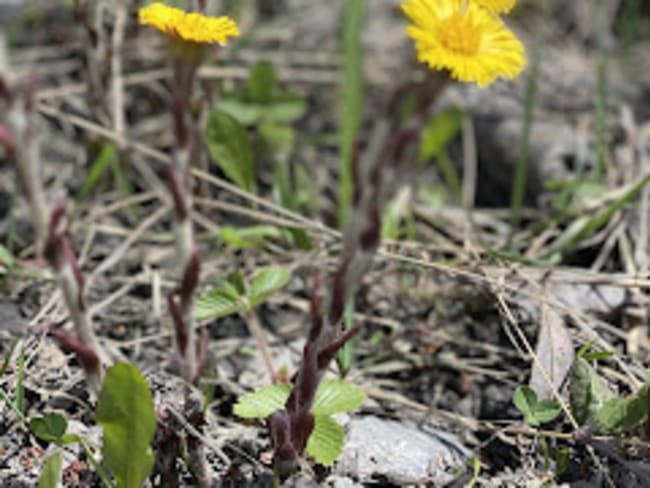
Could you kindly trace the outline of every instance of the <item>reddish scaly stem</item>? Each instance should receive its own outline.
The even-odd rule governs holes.
[[[7,111],[4,115],[5,124],[0,129],[0,143],[6,148],[6,157],[15,168],[23,195],[29,205],[32,222],[35,228],[38,253],[43,255],[55,275],[75,330],[76,337],[71,337],[58,330],[54,335],[64,347],[74,352],[84,368],[89,385],[94,392],[99,391],[103,372],[102,367],[110,364],[110,359],[102,349],[94,333],[92,322],[85,299],[85,280],[71,244],[65,232],[63,223],[64,215],[64,205],[55,205],[50,215],[40,177],[41,167],[40,148],[34,132],[34,85],[32,80],[19,89],[11,87],[4,79],[0,84],[2,95],[8,99]]]
[[[380,243],[381,221],[381,205],[393,191],[399,173],[407,162],[412,159],[417,133],[409,127],[390,130],[390,124],[384,124],[375,136],[380,150],[375,147],[366,157],[356,154],[352,164],[353,195],[343,236],[343,248],[338,265],[331,278],[325,299],[321,298],[321,282],[319,274],[315,279],[311,305],[312,323],[303,351],[302,360],[295,382],[283,410],[276,412],[267,419],[267,425],[274,450],[274,469],[281,478],[285,478],[297,469],[314,427],[314,417],[311,411],[319,384],[330,362],[345,343],[360,332],[362,327],[359,323],[345,333],[339,334],[346,303],[352,300],[362,280]],[[423,90],[425,104],[416,115],[421,117],[436,90]],[[384,135],[394,135],[386,141]]]

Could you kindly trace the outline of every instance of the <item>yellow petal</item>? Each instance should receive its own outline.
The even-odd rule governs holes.
[[[212,43],[225,44],[229,38],[239,36],[240,32],[236,23],[228,17],[211,17],[198,13],[187,13],[179,9],[168,6],[160,2],[155,2],[139,10],[139,20],[140,24],[150,25],[170,37],[194,43]]]
[[[481,6],[497,14],[506,14],[515,6],[516,0],[470,0]]]

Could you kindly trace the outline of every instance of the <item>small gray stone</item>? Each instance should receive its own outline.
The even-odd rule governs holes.
[[[379,477],[388,482],[399,484],[411,484],[432,483],[436,486],[444,484],[453,479],[455,471],[471,454],[456,437],[448,433],[432,432],[421,429],[411,422],[399,422],[372,417],[365,417],[351,420],[349,425],[347,439],[335,470],[338,475],[347,476],[363,482]]]

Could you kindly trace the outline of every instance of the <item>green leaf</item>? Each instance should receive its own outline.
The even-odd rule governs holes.
[[[315,427],[308,441],[306,451],[319,463],[326,466],[331,466],[338,457],[342,450],[344,439],[344,428],[328,415],[315,415]]]
[[[252,281],[248,298],[251,308],[260,304],[266,300],[269,295],[285,286],[291,278],[291,273],[285,268],[277,266],[271,266],[262,269],[256,274]]]
[[[250,100],[259,104],[268,104],[272,99],[274,94],[278,88],[278,80],[273,65],[269,62],[264,60],[255,64],[251,69],[247,82],[247,88],[248,96]]]
[[[458,134],[461,128],[463,115],[462,111],[455,108],[451,108],[444,111],[437,115],[427,123],[422,132],[420,140],[419,162],[424,163],[432,159],[439,157],[449,144]]]
[[[646,383],[636,394],[623,398],[614,398],[605,402],[601,409],[597,413],[595,421],[597,432],[606,435],[618,435],[633,430],[642,424],[648,418],[648,385]]]
[[[30,419],[29,424],[30,431],[37,437],[42,440],[49,442],[58,442],[61,437],[65,434],[67,427],[67,420],[63,415],[51,412],[43,417],[37,417]]]
[[[139,488],[152,470],[155,459],[150,445],[156,428],[156,420],[151,392],[145,380],[136,367],[126,363],[119,363],[108,369],[99,397],[96,415],[97,420],[103,427],[103,435],[102,458],[105,465],[115,476],[118,488]]]
[[[241,273],[237,271],[227,276],[226,279],[220,282],[217,288],[208,291],[200,295],[197,300],[194,313],[195,317],[200,320],[207,319],[215,319],[236,313],[245,309],[247,305],[245,298],[246,288],[244,279]]]
[[[622,196],[600,209],[591,216],[581,216],[575,219],[561,235],[553,242],[548,251],[547,255],[566,252],[572,249],[580,242],[592,236],[612,219],[615,214],[633,201],[650,181],[650,174],[641,177],[641,178],[634,183],[628,186]]]
[[[292,228],[287,230],[285,234],[290,242],[296,247],[300,249],[306,251],[311,251],[314,247],[311,239],[307,233],[304,229],[296,228]]]
[[[218,109],[213,109],[209,116],[206,129],[206,143],[212,157],[227,176],[240,187],[248,191],[252,190],[254,179],[253,155],[247,131],[238,120],[228,113]]]
[[[330,415],[335,413],[351,411],[361,406],[366,398],[365,393],[358,387],[348,382],[338,379],[326,379],[321,382],[316,393],[313,411],[314,415]]]
[[[570,464],[570,449],[564,447],[557,450],[556,455],[556,459],[555,474],[559,477],[564,475],[568,471]]]
[[[607,401],[616,398],[614,394],[609,388],[606,382],[600,377],[592,366],[583,358],[578,357],[574,366],[569,389],[572,412],[578,424],[583,425],[587,424],[594,425],[599,411]]]
[[[593,345],[594,341],[592,340],[583,345],[578,351],[576,355],[576,357],[581,358],[586,354],[589,352]]]
[[[279,125],[292,123],[304,116],[304,115],[307,110],[307,104],[303,99],[291,96],[283,99],[276,100],[264,106],[259,107],[260,113],[260,117],[269,123],[277,124]]]
[[[521,386],[516,389],[513,397],[513,401],[518,410],[524,415],[524,419],[527,424],[533,427],[537,427],[544,423],[552,421],[560,414],[561,410],[560,406],[555,401],[548,399],[538,400],[537,396],[534,390],[528,386]]]
[[[62,463],[61,452],[54,452],[46,461],[42,472],[38,482],[38,488],[57,488],[59,485]]]
[[[290,385],[279,383],[260,388],[239,398],[233,409],[234,413],[241,418],[258,418],[262,419],[266,418],[275,412],[283,408],[289,396],[291,388]]]
[[[278,238],[282,236],[282,232],[277,227],[268,225],[261,225],[242,228],[238,228],[229,226],[224,226],[219,229],[219,238],[228,245],[242,249],[254,248],[262,246],[267,239],[272,238]]]
[[[549,399],[543,399],[537,403],[534,413],[535,418],[542,424],[555,420],[561,412],[561,408],[556,401]]]
[[[613,354],[613,352],[607,351],[592,351],[594,341],[592,340],[582,346],[579,350],[576,356],[584,359],[587,361],[595,361],[605,359],[611,357]]]
[[[56,440],[56,444],[60,446],[65,446],[70,444],[77,443],[81,442],[81,438],[79,435],[75,434],[65,434],[60,437]]]
[[[241,297],[247,295],[247,289],[245,281],[243,274],[239,271],[234,271],[227,276],[225,282],[221,283],[223,288],[234,296]]]
[[[255,124],[260,120],[263,107],[252,103],[232,98],[227,98],[220,101],[218,105],[218,109],[230,115],[239,121],[243,126],[251,126]]]
[[[412,198],[410,189],[398,192],[392,200],[386,206],[383,213],[383,220],[381,233],[382,238],[396,240],[403,236],[403,221],[412,218],[411,211]]]
[[[471,463],[472,471],[472,477],[469,483],[468,482],[467,488],[474,488],[478,482],[481,470],[481,460],[477,457],[472,457],[468,462],[468,464]]]
[[[13,268],[16,262],[14,257],[12,253],[4,246],[0,244],[0,267],[4,267],[8,269]]]
[[[243,305],[240,300],[222,289],[214,289],[206,292],[199,296],[196,303],[194,314],[196,319],[200,320],[221,318],[238,312],[243,309]]]
[[[529,425],[535,427],[539,426],[539,422],[534,413],[537,403],[537,396],[534,390],[527,386],[519,386],[515,391],[513,398],[514,405],[524,416],[524,421]]]
[[[277,124],[272,122],[263,122],[258,127],[259,133],[268,148],[274,151],[278,160],[285,159],[285,157],[289,152],[293,144],[295,137],[295,132],[293,128],[289,126]]]

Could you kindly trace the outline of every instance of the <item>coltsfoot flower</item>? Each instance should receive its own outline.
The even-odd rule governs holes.
[[[517,0],[470,0],[494,13],[499,14],[507,14],[514,6]]]
[[[507,28],[496,14],[486,7],[490,6],[503,9],[509,2],[504,0],[407,0],[402,5],[402,9],[411,22],[407,29],[407,34],[414,40],[419,61],[428,64],[431,69],[446,69],[450,71],[452,78],[465,82],[472,82],[482,87],[490,84],[499,78],[514,79],[526,65],[524,47],[514,33]]]
[[[155,2],[139,10],[139,23],[152,26],[173,39],[200,44],[212,44],[217,43],[221,45],[225,44],[229,38],[239,36],[240,32],[236,23],[228,17],[211,17],[198,13],[187,13],[182,10],[168,6],[160,2]]]

